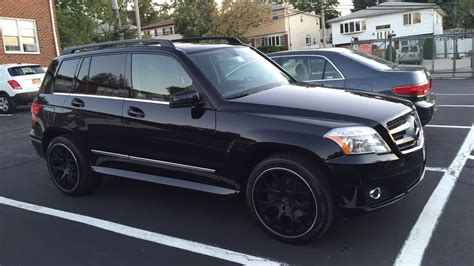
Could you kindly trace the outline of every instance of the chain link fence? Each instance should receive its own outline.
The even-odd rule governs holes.
[[[431,36],[418,36],[360,41],[353,41],[350,48],[366,53],[370,54],[401,64],[410,64],[423,66],[430,71],[435,78],[466,77],[474,77],[474,33],[457,33],[455,34],[447,34]]]

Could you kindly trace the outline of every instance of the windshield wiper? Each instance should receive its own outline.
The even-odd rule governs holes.
[[[250,95],[250,93],[246,92],[248,93],[244,93],[238,94],[234,96],[232,96],[226,97],[227,100],[240,98]]]

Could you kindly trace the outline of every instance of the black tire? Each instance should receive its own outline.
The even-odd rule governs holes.
[[[302,156],[290,154],[277,154],[262,161],[252,170],[247,183],[246,192],[247,204],[252,214],[264,229],[274,237],[282,241],[295,244],[301,244],[322,236],[331,226],[334,222],[336,209],[331,191],[324,172],[317,167],[315,162]]]
[[[13,112],[15,108],[15,106],[13,102],[8,95],[2,94],[0,94],[0,114],[7,114]]]
[[[82,151],[77,143],[71,136],[63,135],[53,139],[48,146],[46,155],[46,159],[50,177],[53,182],[58,189],[65,194],[72,196],[78,196],[87,194],[93,191],[101,182],[101,176],[95,173],[91,170],[91,166],[86,153]]]

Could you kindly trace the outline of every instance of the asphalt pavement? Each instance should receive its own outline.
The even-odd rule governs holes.
[[[306,245],[288,245],[272,239],[252,220],[244,202],[238,197],[226,197],[114,177],[106,177],[101,187],[93,194],[83,197],[67,197],[60,193],[49,179],[45,162],[36,155],[28,137],[31,121],[28,107],[23,107],[10,116],[0,116],[0,265],[216,265],[239,264],[344,265],[408,265],[417,260],[423,265],[474,265],[474,159],[472,135],[474,114],[474,79],[466,80],[434,80],[433,87],[438,96],[439,109],[425,130],[428,160],[428,169],[423,182],[404,199],[393,205],[367,215],[340,219],[325,236]]]

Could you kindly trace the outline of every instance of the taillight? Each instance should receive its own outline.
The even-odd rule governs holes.
[[[401,95],[419,96],[423,96],[426,95],[430,91],[432,82],[431,79],[428,83],[416,85],[401,86],[393,87],[392,90],[395,93]]]
[[[22,89],[21,85],[15,80],[9,80],[7,81],[11,88],[15,90],[19,90]]]
[[[32,127],[34,127],[36,123],[36,120],[42,106],[42,104],[37,102],[33,102],[31,106],[32,122]]]

